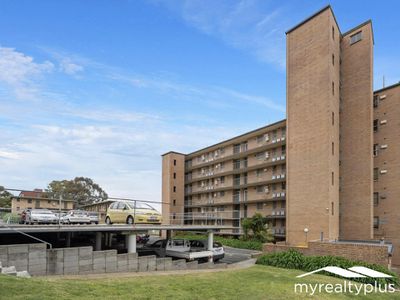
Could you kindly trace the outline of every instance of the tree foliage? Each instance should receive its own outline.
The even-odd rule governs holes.
[[[262,242],[270,242],[274,240],[274,239],[268,227],[266,218],[261,215],[260,213],[255,213],[251,218],[247,218],[242,221],[243,237],[245,240],[252,239]]]
[[[3,186],[0,186],[0,207],[6,208],[10,208],[11,206],[11,199],[13,196],[14,195],[10,193],[6,190],[5,190]]]
[[[67,200],[73,200],[77,201],[78,206],[99,202],[107,199],[108,197],[107,193],[97,184],[93,180],[89,178],[83,177],[77,177],[72,180],[53,181],[49,184],[44,197],[59,199],[59,198]]]

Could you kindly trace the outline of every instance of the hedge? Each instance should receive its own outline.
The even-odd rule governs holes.
[[[397,274],[382,266],[359,261],[353,261],[342,257],[332,256],[306,256],[299,252],[291,248],[290,250],[282,252],[263,255],[258,258],[256,263],[262,265],[266,265],[283,268],[292,269],[296,269],[309,272],[328,266],[335,266],[347,269],[354,266],[362,266],[387,274],[392,276],[392,278],[372,278],[368,277],[364,278],[357,278],[351,279],[358,282],[373,284],[376,282],[380,284],[391,283],[399,287],[399,278]],[[330,276],[341,277],[328,272],[320,272]]]

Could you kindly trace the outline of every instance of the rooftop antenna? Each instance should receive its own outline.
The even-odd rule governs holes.
[[[383,88],[385,88],[385,76],[383,74]]]

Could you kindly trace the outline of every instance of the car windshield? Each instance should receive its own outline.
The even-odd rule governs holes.
[[[142,202],[136,202],[136,204],[135,206],[135,202],[129,202],[127,203],[130,208],[133,209],[136,207],[136,209],[144,209],[155,210],[154,208],[147,204]]]
[[[98,213],[96,212],[89,212],[88,214],[91,216],[98,216]]]
[[[31,213],[36,214],[53,214],[51,211],[47,210],[32,210]]]

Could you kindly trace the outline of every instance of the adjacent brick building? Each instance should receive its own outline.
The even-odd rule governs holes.
[[[266,216],[277,240],[286,240],[288,245],[302,245],[312,240],[336,241],[341,240],[367,240],[385,238],[394,244],[393,263],[400,265],[400,83],[373,92],[373,28],[370,20],[344,33],[340,30],[331,7],[327,6],[285,33],[287,40],[287,119],[188,154],[169,152],[163,155],[162,194],[164,219],[173,223],[220,224],[233,226],[229,234],[240,234],[240,220],[259,212]]]

